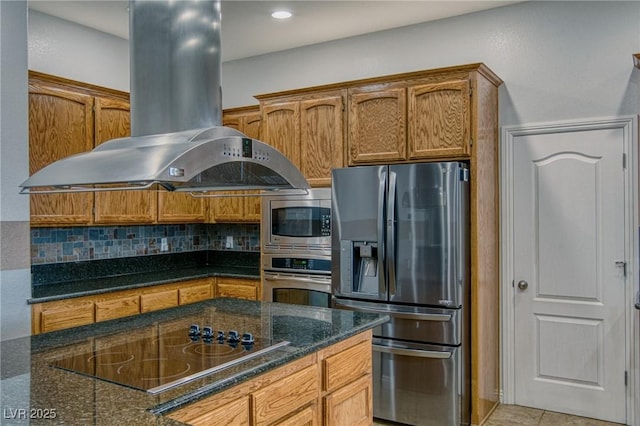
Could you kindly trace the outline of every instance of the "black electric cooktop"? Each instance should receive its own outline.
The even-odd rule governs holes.
[[[276,341],[259,336],[260,330],[247,329],[248,324],[239,324],[237,329],[221,320],[216,326],[216,315],[207,315],[203,322],[197,323],[198,317],[158,324],[141,330],[136,328],[135,335],[124,333],[97,339],[92,342],[93,350],[83,354],[69,356],[52,362],[52,366],[73,372],[123,385],[155,394],[264,354],[272,350],[289,345],[288,341]]]

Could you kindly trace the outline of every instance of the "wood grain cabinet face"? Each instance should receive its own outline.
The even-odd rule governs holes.
[[[261,281],[254,279],[228,278],[218,277],[216,284],[215,297],[229,297],[253,300],[258,300],[261,298],[259,289]]]
[[[291,161],[296,167],[300,168],[300,104],[296,101],[283,101],[285,102],[266,103],[261,105],[262,115],[262,140],[279,151]]]
[[[311,186],[331,186],[331,169],[344,167],[344,124],[346,115],[343,108],[346,90],[302,94],[294,94],[281,98],[260,100],[263,113],[263,140],[280,151],[298,167]]]
[[[408,141],[409,159],[426,159],[442,157],[468,156],[470,152],[470,96],[468,79],[450,81],[412,86],[408,87]]]
[[[370,374],[372,367],[372,350],[370,342],[364,340],[364,342],[324,359],[323,390],[331,392],[353,381],[366,374]]]
[[[30,175],[50,164],[65,157],[91,150],[94,145],[93,110],[94,98],[88,95],[45,85],[29,84],[29,171]],[[31,226],[85,225],[93,224],[93,213],[94,193],[77,193],[75,194],[38,194],[30,195]]]
[[[178,289],[169,289],[162,291],[154,291],[140,296],[141,300],[140,299],[141,312],[143,313],[178,306]]]
[[[369,374],[324,397],[323,398],[323,420],[325,425],[341,425],[366,426],[371,425],[373,416],[372,397],[372,376]]]
[[[182,305],[210,299],[213,297],[213,279],[205,279],[201,280],[190,282],[188,286],[183,286],[178,289],[179,295],[179,304]]]
[[[406,145],[406,88],[393,85],[375,85],[349,89],[348,94],[349,99],[348,140],[349,164],[353,165],[386,161],[407,160]]]
[[[40,332],[48,332],[90,324],[94,322],[94,306],[92,302],[83,301],[79,302],[55,304],[49,308],[45,308],[40,315]]]
[[[259,390],[252,395],[253,418],[256,425],[266,425],[271,423],[280,418],[285,414],[293,412],[317,399],[320,387],[318,377],[317,365],[312,365],[304,369],[295,373]]]
[[[98,322],[132,315],[136,315],[140,313],[140,296],[136,294],[129,295],[105,300],[97,300],[95,303],[95,321]]]
[[[315,426],[319,424],[318,415],[318,410],[317,405],[318,404],[314,403],[310,405],[297,412],[291,416],[276,422],[272,425],[277,426]]]
[[[300,137],[301,155],[300,170],[311,186],[331,186],[331,169],[344,167],[344,129],[343,96],[339,94],[334,96],[323,96],[317,99],[312,99],[301,101],[300,114]]]

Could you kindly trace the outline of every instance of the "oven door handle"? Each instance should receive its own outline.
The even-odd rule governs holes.
[[[450,314],[430,314],[420,313],[402,312],[393,310],[368,308],[361,305],[352,304],[343,304],[338,301],[334,301],[336,307],[341,309],[390,315],[395,318],[412,320],[433,321],[447,322],[451,321],[452,315]]]
[[[330,281],[323,278],[309,278],[290,275],[268,275],[270,276],[265,275],[264,278],[265,281],[292,281],[310,283],[319,284],[323,284],[330,283]]]
[[[452,352],[447,352],[433,351],[412,349],[384,346],[373,344],[372,347],[374,351],[396,355],[402,355],[407,356],[424,358],[443,359],[450,359],[452,356]]]

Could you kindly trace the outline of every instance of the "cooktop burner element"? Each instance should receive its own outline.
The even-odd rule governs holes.
[[[96,339],[93,352],[72,356],[55,361],[51,365],[55,367],[138,389],[154,394],[158,393],[243,362],[289,344],[288,340],[276,342],[269,339],[254,337],[253,333],[233,330],[215,332],[213,327],[208,325],[201,329],[198,324],[193,324],[189,327],[164,327],[162,324],[149,330],[146,336],[128,339],[126,334],[115,336],[114,344],[110,345]]]

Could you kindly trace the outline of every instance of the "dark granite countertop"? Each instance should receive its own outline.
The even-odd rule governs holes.
[[[259,261],[260,253],[246,252],[223,252],[209,251],[166,255],[144,256],[140,257],[81,262],[53,265],[37,265],[32,267],[32,296],[27,302],[31,304],[144,287],[186,280],[218,276],[245,278],[260,278]]]
[[[323,348],[375,327],[389,320],[386,316],[323,308],[223,298],[81,327],[1,342],[1,373],[0,390],[4,420],[12,424],[49,424],[171,425],[180,424],[162,415]],[[89,354],[98,347],[103,349],[122,342],[135,346],[136,335],[147,335],[164,327],[178,327],[187,329],[192,322],[202,324],[208,321],[222,324],[221,327],[247,327],[253,330],[256,337],[278,340],[289,340],[290,344],[234,366],[154,395],[147,392],[53,367],[51,362],[74,355]],[[55,415],[55,419],[42,419],[47,413]],[[27,419],[19,419],[19,413],[26,413]]]

